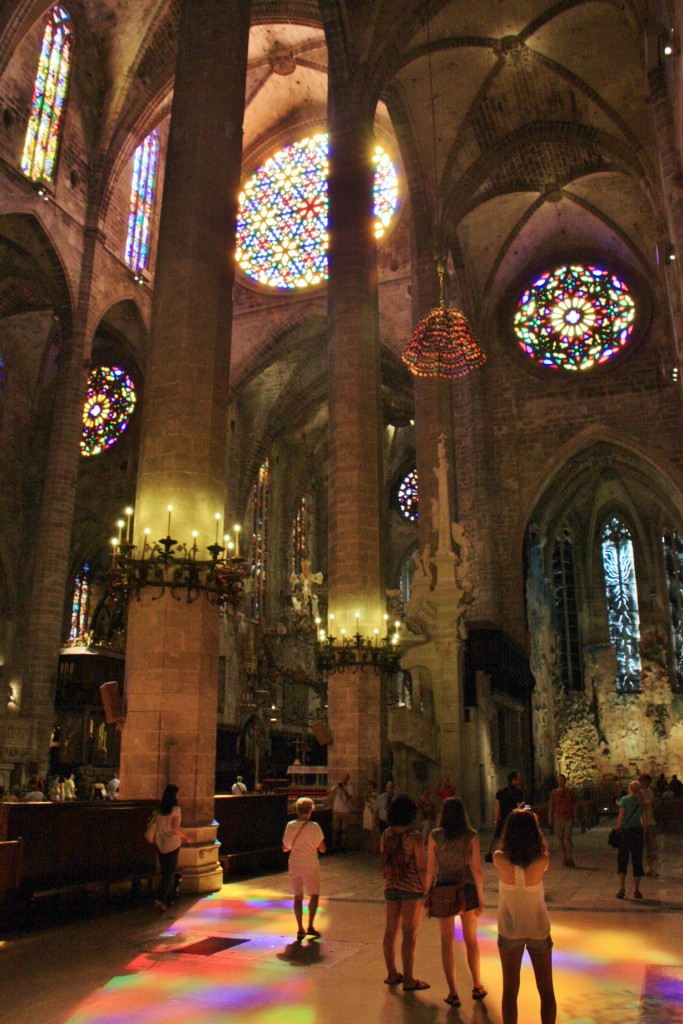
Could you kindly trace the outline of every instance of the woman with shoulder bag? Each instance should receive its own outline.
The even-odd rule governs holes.
[[[312,938],[319,938],[321,934],[313,925],[318,907],[320,890],[320,870],[318,854],[327,852],[322,829],[318,823],[310,820],[314,809],[314,801],[307,797],[299,797],[296,803],[297,818],[287,824],[283,837],[282,846],[283,851],[289,854],[288,867],[288,878],[291,892],[294,896],[294,912],[297,924],[297,941],[301,942],[307,935]],[[308,929],[303,928],[303,899],[306,892],[309,898],[308,912],[309,916]]]
[[[633,883],[633,896],[637,899],[644,899],[640,889],[640,881],[643,876],[644,828],[648,826],[647,814],[640,794],[641,788],[640,783],[634,779],[629,786],[628,795],[620,798],[618,802],[620,809],[616,825],[621,841],[618,847],[617,860],[617,871],[621,885],[615,897],[625,899],[625,879],[630,855],[632,861]]]
[[[480,847],[478,835],[470,826],[464,805],[459,799],[451,797],[444,800],[441,811],[441,827],[433,830],[429,837],[427,855],[427,914],[439,920],[441,935],[441,957],[449,993],[444,1001],[450,1006],[456,1007],[462,1005],[455,985],[454,917],[460,915],[468,963],[473,982],[472,999],[483,1000],[488,993],[480,982],[480,955],[477,937],[477,919],[483,910],[483,883],[480,859]]]
[[[387,970],[385,984],[393,986],[402,982],[404,991],[426,990],[430,987],[428,983],[415,978],[413,971],[417,931],[419,927],[424,896],[425,853],[422,833],[415,828],[417,805],[408,795],[399,795],[389,803],[387,814],[388,826],[382,834],[380,842],[381,865],[385,880],[384,889],[386,916],[383,949]],[[395,957],[395,946],[400,926],[402,933],[401,949],[403,973],[397,971]]]
[[[180,827],[181,811],[177,801],[178,787],[174,785],[167,785],[160,800],[156,814],[156,827],[155,840],[161,872],[161,876],[155,906],[164,912],[175,899],[175,876],[180,846],[183,839],[190,845],[193,841]]]

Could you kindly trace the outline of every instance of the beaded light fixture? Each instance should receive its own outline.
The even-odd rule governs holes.
[[[410,343],[401,357],[414,376],[456,379],[465,376],[485,363],[486,357],[479,347],[464,313],[459,310],[447,307],[444,300],[444,264],[440,259],[437,263],[440,286],[440,300],[438,305],[422,318],[415,329]]]

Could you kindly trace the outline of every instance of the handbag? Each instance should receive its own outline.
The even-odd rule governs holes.
[[[609,846],[618,849],[621,844],[621,830],[616,828],[612,828],[608,835],[607,841]]]
[[[157,827],[157,812],[153,811],[149,819],[145,830],[144,837],[147,842],[153,845],[156,843]]]
[[[428,892],[425,901],[425,907],[430,918],[443,918],[458,915],[466,909],[465,890],[464,884],[456,883],[432,887]]]

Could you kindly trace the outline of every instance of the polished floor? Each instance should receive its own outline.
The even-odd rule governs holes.
[[[298,944],[285,874],[233,881],[211,896],[183,900],[173,911],[159,917],[148,904],[132,908],[122,899],[104,907],[94,896],[61,911],[49,924],[38,917],[29,931],[4,935],[0,941],[0,1018],[14,1024],[338,1024],[415,1024],[500,1023],[501,983],[495,924],[496,887],[492,868],[485,864],[485,912],[479,924],[482,976],[489,993],[484,1003],[473,1003],[462,943],[457,948],[457,979],[463,1007],[456,1010],[445,1006],[437,923],[423,918],[418,938],[416,973],[432,985],[428,991],[406,994],[383,985],[384,967],[381,950],[384,910],[377,860],[360,853],[324,858],[321,910],[316,922],[324,937]],[[616,901],[615,853],[606,846],[606,826],[576,838],[576,870],[561,868],[555,848],[546,886],[554,943],[554,967],[559,1024],[677,1024],[683,1020],[683,836],[662,836],[661,877],[643,880],[644,901]],[[524,958],[519,1024],[533,1024],[540,1019],[531,966]]]

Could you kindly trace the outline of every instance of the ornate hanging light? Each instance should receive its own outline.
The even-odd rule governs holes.
[[[444,300],[444,264],[439,260],[437,267],[440,285],[440,300],[438,305],[422,318],[415,329],[410,343],[401,358],[415,376],[455,379],[465,376],[485,363],[486,356],[479,347],[464,313],[459,310],[447,307]]]

